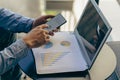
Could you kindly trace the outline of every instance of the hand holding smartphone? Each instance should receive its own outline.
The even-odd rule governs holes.
[[[67,22],[65,18],[59,13],[60,14],[58,14],[53,18],[46,23],[48,25],[48,29],[47,27],[46,30],[51,31],[59,27],[65,23]]]

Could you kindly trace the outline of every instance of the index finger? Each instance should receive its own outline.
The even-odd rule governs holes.
[[[37,27],[40,27],[41,29],[48,28],[48,25],[47,24],[43,24]]]
[[[53,15],[46,15],[44,18],[46,19],[56,17]]]

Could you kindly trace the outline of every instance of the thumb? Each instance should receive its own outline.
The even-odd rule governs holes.
[[[40,28],[45,29],[43,28],[48,28],[48,25],[47,24],[44,24],[40,25]]]

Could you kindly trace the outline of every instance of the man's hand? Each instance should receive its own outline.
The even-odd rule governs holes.
[[[31,28],[36,28],[34,27],[38,26],[42,24],[45,24],[48,20],[49,19],[54,18],[52,17],[56,17],[52,15],[45,15],[47,16],[42,16],[36,19],[33,23],[33,27]],[[54,32],[58,32],[58,29],[56,29],[54,30],[49,32],[49,35],[53,36],[54,34]]]
[[[42,25],[38,26],[30,31],[23,39],[25,43],[26,43],[29,48],[33,48],[38,47],[48,42],[49,42],[49,32],[43,29],[49,27],[45,24]]]
[[[35,20],[33,23],[33,27],[31,28],[36,28],[34,27],[38,26],[42,24],[44,24],[48,21],[47,20],[54,17],[53,15],[45,15],[47,16],[42,16],[36,19]]]

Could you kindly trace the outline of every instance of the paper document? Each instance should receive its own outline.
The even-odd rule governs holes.
[[[79,71],[83,71],[87,69],[87,64],[84,59],[83,57],[80,49],[76,39],[74,35],[68,32],[56,32],[54,36],[50,38],[50,42],[38,48],[34,48],[32,49],[35,57],[35,61],[36,65],[37,73],[40,74],[57,73],[64,72]]]

